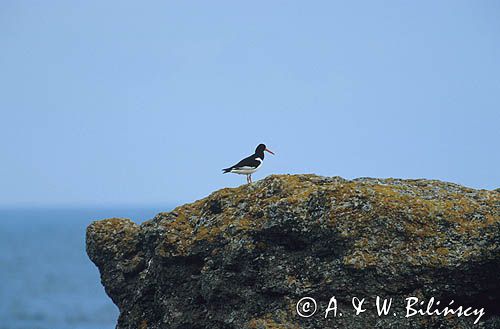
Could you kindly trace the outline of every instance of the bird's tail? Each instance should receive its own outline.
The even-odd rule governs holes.
[[[231,166],[230,168],[227,168],[223,169],[222,168],[223,174],[231,172],[232,168]]]

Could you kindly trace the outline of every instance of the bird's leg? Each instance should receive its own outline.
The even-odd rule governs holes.
[[[252,178],[250,173],[249,178],[250,183],[252,183]]]
[[[247,184],[251,183],[249,181],[249,175],[246,175],[247,183]]]

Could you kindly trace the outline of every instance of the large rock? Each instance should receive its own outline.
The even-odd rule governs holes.
[[[102,280],[107,293],[120,310],[117,329],[168,328],[182,329],[253,328],[500,328],[500,193],[496,191],[476,190],[441,181],[360,178],[351,181],[336,177],[330,178],[311,175],[274,175],[251,185],[222,189],[203,199],[161,214],[139,226],[127,219],[112,218],[92,223],[87,229],[87,252],[100,271]],[[477,316],[415,316],[405,319],[405,297],[414,296],[425,302],[434,297],[446,306],[453,298],[455,306],[485,308],[485,314],[477,325],[472,325]],[[308,318],[298,317],[295,304],[305,296],[314,297],[318,305],[318,313]],[[394,299],[389,316],[377,316],[374,305],[375,296]],[[355,317],[351,301],[352,297],[365,298],[366,312]],[[323,317],[331,296],[336,296],[340,315]]]

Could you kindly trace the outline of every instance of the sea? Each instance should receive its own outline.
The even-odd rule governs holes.
[[[127,217],[138,223],[151,218],[160,211],[167,211],[173,207],[160,207],[72,208],[12,208],[0,209],[0,329],[114,329],[119,311],[106,294],[101,284],[98,270],[85,254],[85,232],[88,225],[95,220],[112,217]]]

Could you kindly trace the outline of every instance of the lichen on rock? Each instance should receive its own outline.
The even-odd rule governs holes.
[[[340,308],[351,309],[350,298],[357,296],[369,299],[380,296],[401,301],[407,296],[431,297],[455,300],[466,305],[485,306],[488,317],[480,324],[485,328],[495,328],[500,322],[500,195],[497,191],[475,190],[455,184],[423,179],[413,180],[360,178],[353,180],[312,175],[273,175],[253,184],[219,190],[201,200],[175,208],[140,225],[135,224],[129,220],[113,218],[92,223],[87,229],[87,252],[100,271],[103,284],[108,294],[121,310],[117,328],[193,328],[365,328],[378,326],[382,328],[473,328],[471,319],[420,317],[410,321],[403,316],[380,318],[372,311],[356,317],[348,310],[343,317],[325,319],[322,315],[302,319],[295,313],[295,303],[303,296],[313,296],[324,304],[333,296],[337,296]],[[394,309],[400,311],[404,305],[396,303]]]

